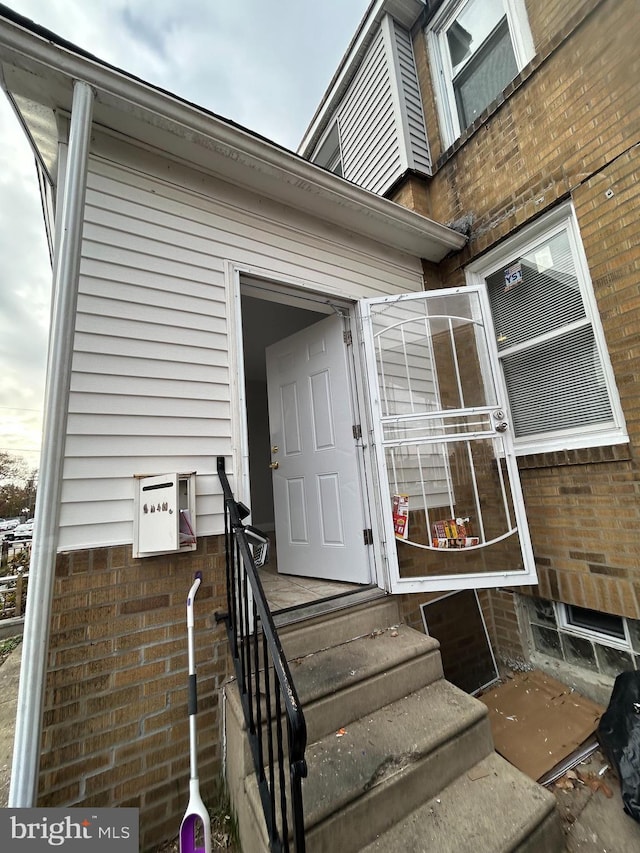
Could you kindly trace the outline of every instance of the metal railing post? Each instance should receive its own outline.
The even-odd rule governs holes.
[[[289,851],[292,840],[294,853],[305,853],[305,841],[302,780],[307,774],[305,755],[307,737],[306,724],[300,703],[255,564],[238,505],[233,497],[225,470],[225,457],[218,457],[217,469],[224,495],[228,617],[227,628],[264,814],[272,851]]]

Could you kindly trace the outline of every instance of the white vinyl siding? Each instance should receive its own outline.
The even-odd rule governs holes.
[[[222,532],[222,503],[216,469],[217,455],[231,456],[238,443],[239,426],[231,422],[230,354],[225,267],[229,263],[319,291],[352,298],[421,289],[421,269],[417,260],[347,235],[325,224],[151,154],[139,153],[122,143],[98,141],[98,150],[115,155],[92,157],[88,182],[61,505],[59,550],[132,543],[134,475],[197,471],[196,496],[199,535]],[[113,165],[112,158],[126,161],[127,165]]]
[[[395,47],[395,55],[400,104],[404,112],[405,130],[405,143],[409,168],[431,175],[431,158],[427,140],[425,121],[412,44],[409,33],[393,21],[393,32]]]
[[[410,168],[431,175],[431,164],[413,51],[409,34],[387,15],[378,29],[338,107],[328,122],[329,131],[323,134],[310,159],[331,169],[328,154],[339,140],[340,163],[343,177],[372,192],[383,194]]]
[[[360,68],[343,101],[338,113],[343,174],[345,178],[367,189],[381,194],[401,172],[401,158],[392,95],[390,69],[385,49],[382,31],[380,30],[365,57]]]

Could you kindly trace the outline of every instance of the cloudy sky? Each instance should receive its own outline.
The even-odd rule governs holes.
[[[294,151],[368,4],[368,0],[141,0],[3,0],[7,6],[110,63],[245,126]],[[21,455],[33,467],[38,465],[49,312],[51,276],[33,159],[4,94],[0,90],[0,449]]]

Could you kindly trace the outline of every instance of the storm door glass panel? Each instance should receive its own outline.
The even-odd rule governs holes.
[[[427,578],[438,583],[429,588],[452,589],[468,582],[476,586],[490,586],[498,572],[502,583],[531,581],[505,579],[511,576],[526,577],[533,565],[524,558],[519,522],[524,516],[505,414],[495,392],[495,359],[489,350],[484,319],[489,314],[483,293],[475,287],[367,301],[368,311],[364,325],[375,368],[378,456],[388,491],[383,490],[382,498],[396,543],[397,581],[411,583]]]

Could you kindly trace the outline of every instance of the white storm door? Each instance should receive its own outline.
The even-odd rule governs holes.
[[[510,427],[500,389],[495,338],[484,286],[471,286],[361,301],[360,310],[371,401],[376,464],[378,468],[380,525],[388,546],[388,582],[392,593],[533,584],[537,581]]]
[[[370,568],[364,537],[363,505],[357,455],[359,451],[353,433],[352,406],[343,320],[337,315],[332,315],[266,349],[267,381],[278,571],[282,573],[366,584],[370,582]]]

